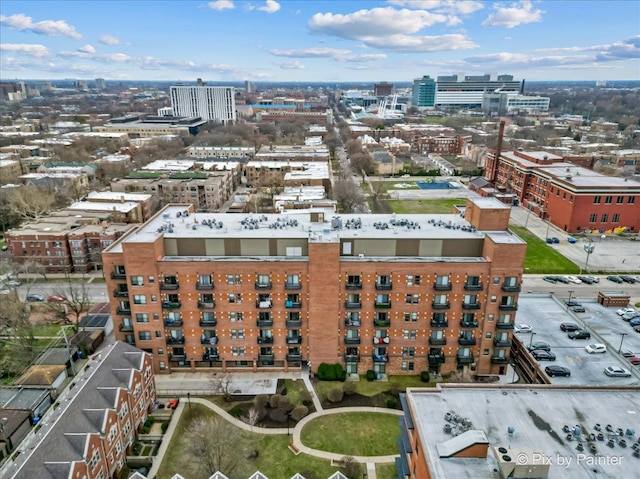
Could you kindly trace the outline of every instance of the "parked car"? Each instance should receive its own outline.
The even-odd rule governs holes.
[[[23,284],[22,283],[20,280],[16,279],[10,279],[5,282],[6,286],[13,287],[17,287]]]
[[[562,376],[565,377],[570,377],[571,373],[569,369],[568,368],[556,365],[551,365],[546,367],[545,368],[545,373],[550,377]]]
[[[585,347],[586,352],[590,354],[599,354],[606,353],[607,349],[605,345],[600,343],[592,343],[594,344],[590,344]]]
[[[50,295],[47,299],[47,302],[62,302],[66,301],[66,299],[63,295],[53,294],[54,295]]]
[[[634,353],[629,350],[622,350],[620,353],[623,357],[628,358],[633,357],[634,355]]]
[[[557,276],[553,276],[547,275],[548,276],[544,276],[543,279],[544,281],[549,282],[554,284],[558,282],[558,278]]]
[[[640,333],[640,326],[637,326],[633,327],[633,329],[636,333]]]
[[[530,325],[522,323],[523,324],[516,324],[514,327],[514,332],[519,333],[529,333],[533,332],[533,328]]]
[[[562,283],[564,284],[568,284],[570,283],[569,279],[565,276],[557,276],[557,281]]]
[[[573,299],[569,300],[565,300],[565,304],[568,306],[581,306],[581,303]]]
[[[577,243],[578,240],[576,238],[572,237],[568,237],[567,240],[570,244],[574,244]]]
[[[563,331],[567,332],[581,330],[580,326],[575,323],[561,323],[560,328]]]
[[[587,276],[592,279],[594,283],[599,283],[600,281],[599,277],[595,276],[593,276],[589,275],[591,276]]]
[[[636,311],[634,308],[628,307],[624,307],[626,308],[621,308],[615,311],[617,315],[621,316],[627,313],[636,313]]]
[[[584,313],[586,312],[585,308],[581,305],[575,305],[570,307],[571,311],[572,311],[575,313]]]
[[[640,318],[634,318],[629,321],[630,326],[633,327],[640,326]]]
[[[588,284],[592,284],[595,282],[592,277],[586,276],[578,276],[577,278],[581,280],[583,283]]]
[[[539,341],[541,342],[534,342],[528,347],[529,351],[534,352],[532,351],[541,350],[550,351],[551,349],[550,345],[548,343]]]
[[[546,243],[549,244],[559,244],[560,242],[559,238],[555,237],[550,237],[546,238]]]
[[[632,365],[640,365],[640,357],[636,356],[631,356],[633,357],[628,358]]]
[[[35,293],[28,293],[26,297],[26,301],[31,302],[42,302],[46,300],[46,299],[43,295]]]
[[[604,371],[607,376],[614,377],[631,377],[631,373],[625,369],[620,367],[611,366],[604,368]]]
[[[176,409],[179,403],[179,398],[175,399],[171,399],[167,401],[166,405],[166,409]]]
[[[613,275],[607,276],[607,278],[610,281],[620,284],[624,282],[619,276]]]
[[[573,331],[568,333],[568,337],[573,340],[576,339],[590,339],[591,337],[590,333],[588,331],[584,330],[576,330],[578,331]]]
[[[623,281],[627,283],[634,284],[636,283],[636,279],[634,277],[626,275],[621,275],[620,277]]]
[[[553,353],[549,351],[545,350],[535,350],[531,352],[535,360],[542,361],[542,360],[555,361],[557,356]]]
[[[627,322],[629,322],[635,319],[640,318],[640,313],[636,312],[632,312],[634,313],[626,313],[621,316],[621,319]]]
[[[577,284],[581,284],[582,282],[580,279],[575,276],[565,276],[566,279],[571,283]]]

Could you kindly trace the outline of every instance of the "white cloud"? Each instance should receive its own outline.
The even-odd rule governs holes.
[[[306,68],[304,64],[303,64],[297,60],[290,60],[292,61],[280,62],[276,62],[275,65],[276,65],[282,69],[289,70],[302,70]]]
[[[40,58],[49,56],[49,52],[47,48],[43,45],[39,44],[0,44],[0,51],[15,52],[22,53],[29,56]]]
[[[367,46],[380,49],[392,51],[409,53],[463,50],[477,48],[476,44],[464,35],[460,34],[446,34],[438,36],[423,36],[395,35],[378,38],[374,37],[362,39]]]
[[[300,58],[321,58],[325,57],[333,58],[349,54],[352,51],[344,49],[323,48],[313,47],[314,48],[285,50],[276,49],[268,50],[272,55],[285,57]]]
[[[208,3],[209,8],[211,9],[220,11],[230,9],[234,9],[235,7],[233,1],[229,0],[216,0]]]
[[[342,62],[355,62],[359,63],[366,62],[372,62],[386,59],[387,55],[380,53],[378,54],[351,54],[343,56],[337,57],[336,56],[336,60]]]
[[[411,8],[433,10],[458,14],[470,14],[485,7],[480,1],[468,0],[388,0],[388,3],[400,6],[404,6]]]
[[[543,11],[539,9],[534,10],[531,1],[527,0],[521,0],[520,2],[515,3],[508,7],[505,7],[500,4],[494,5],[494,11],[481,25],[485,27],[500,27],[513,28],[519,25],[538,22],[542,20]]]
[[[31,17],[21,14],[16,14],[9,16],[0,15],[0,24],[22,31],[30,31],[34,33],[49,36],[66,36],[75,39],[80,39],[81,35],[77,32],[75,28],[62,20],[55,21],[51,20],[46,20],[34,23]]]
[[[280,4],[275,0],[266,0],[264,6],[258,7],[257,6],[257,10],[265,12],[271,14],[276,12],[280,10],[281,8]]]
[[[88,44],[84,46],[79,48],[78,47],[78,52],[90,54],[92,54],[96,53],[96,52],[95,48],[92,45]]]
[[[101,35],[99,38],[100,43],[107,45],[117,45],[121,43],[121,41],[118,37],[110,35]]]

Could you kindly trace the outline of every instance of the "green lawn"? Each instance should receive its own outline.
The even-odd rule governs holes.
[[[242,448],[232,452],[242,455],[241,463],[251,472],[240,477],[246,477],[258,470],[270,478],[289,478],[297,472],[314,471],[318,476],[323,478],[328,477],[339,469],[330,465],[330,461],[317,458],[303,454],[295,455],[288,449],[290,438],[285,435],[269,435],[255,434],[239,431]],[[190,479],[206,479],[210,475],[203,474],[199,475],[191,473],[191,467],[185,463],[185,459],[180,452],[184,447],[188,447],[189,439],[186,435],[186,430],[189,422],[192,418],[216,416],[214,412],[204,406],[197,404],[191,404],[192,411],[185,410],[180,420],[157,475],[157,479],[170,479],[178,472],[183,473]],[[249,460],[244,458],[244,451],[252,446],[259,452],[258,458]],[[189,476],[185,474],[189,469]]]
[[[394,190],[396,189],[401,190],[416,189],[420,189],[414,181],[408,182],[400,178],[393,178],[393,181],[388,180],[386,181],[372,181],[372,184],[374,191],[378,191],[380,193],[385,193],[390,190]],[[402,188],[397,188],[393,185],[400,183],[411,186]],[[368,187],[366,191],[369,191]]]
[[[54,324],[45,323],[39,324],[34,325],[33,330],[33,335],[43,337],[57,337],[61,329],[61,324]]]
[[[394,464],[376,464],[376,471],[377,479],[394,479],[397,474],[397,470]]]
[[[388,381],[368,381],[362,376],[359,382],[354,382],[356,388],[355,393],[371,397],[385,392],[389,392],[396,387],[400,392],[404,391],[407,387],[432,387],[434,383],[422,383],[419,376],[392,376],[388,376]],[[314,386],[317,394],[321,401],[325,400],[329,391],[335,387],[343,388],[345,383],[338,381],[318,381]]]
[[[545,242],[521,226],[510,225],[510,229],[527,243],[527,251],[525,259],[524,273],[539,274],[575,274],[579,273],[580,269],[577,265],[546,244]]]
[[[454,199],[413,200],[389,200],[388,203],[394,212],[398,214],[453,214],[453,205],[460,204],[466,204],[466,198],[456,198]]]
[[[341,454],[357,456],[372,456],[397,454],[397,437],[401,434],[397,415],[378,413],[363,413],[359,412],[324,415],[313,420],[306,424],[301,433],[301,440],[304,445],[316,449]]]

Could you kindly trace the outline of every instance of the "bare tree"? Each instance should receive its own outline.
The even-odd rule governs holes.
[[[246,416],[242,417],[242,420],[246,423],[250,425],[252,430],[255,425],[263,418],[267,411],[263,408],[261,412],[256,406],[252,406],[248,411]]]
[[[199,472],[203,473],[207,477],[218,471],[229,477],[241,477],[239,469],[241,463],[242,455],[237,452],[243,447],[242,440],[236,428],[227,421],[217,418],[196,418],[187,428],[187,433],[189,440],[183,451],[183,455],[189,459],[189,463]]]
[[[211,380],[211,385],[213,390],[215,394],[223,395],[225,401],[230,401],[233,391],[233,384],[231,378],[228,374],[222,373],[217,373]]]
[[[52,311],[67,324],[73,324],[76,332],[78,331],[79,323],[81,316],[89,310],[92,304],[87,285],[85,281],[74,283],[69,275],[65,282],[53,290],[53,296],[57,296],[59,300],[48,303]]]
[[[23,371],[37,355],[36,342],[33,333],[33,327],[29,320],[30,313],[28,305],[20,300],[16,291],[14,290],[7,294],[2,295],[0,311],[0,335],[4,338],[0,343],[0,369],[6,374],[14,376]]]
[[[365,198],[361,190],[351,181],[347,179],[336,179],[332,191],[333,199],[337,201],[339,207],[342,212],[349,213],[353,212],[364,206],[365,202]]]
[[[8,207],[18,216],[23,220],[29,220],[41,218],[49,212],[55,202],[55,195],[48,193],[33,185],[29,185],[19,188],[13,188],[10,192],[7,198]]]
[[[351,155],[350,159],[351,161],[351,165],[354,171],[362,176],[364,182],[364,180],[366,175],[370,175],[375,174],[377,166],[375,162],[372,157],[368,154],[364,153],[356,153]]]

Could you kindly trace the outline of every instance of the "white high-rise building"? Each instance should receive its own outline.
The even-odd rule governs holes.
[[[235,97],[235,90],[233,87],[213,86],[171,86],[170,91],[171,103],[174,115],[179,116],[192,117],[196,116],[200,117],[204,120],[225,123],[235,122],[236,118]]]

